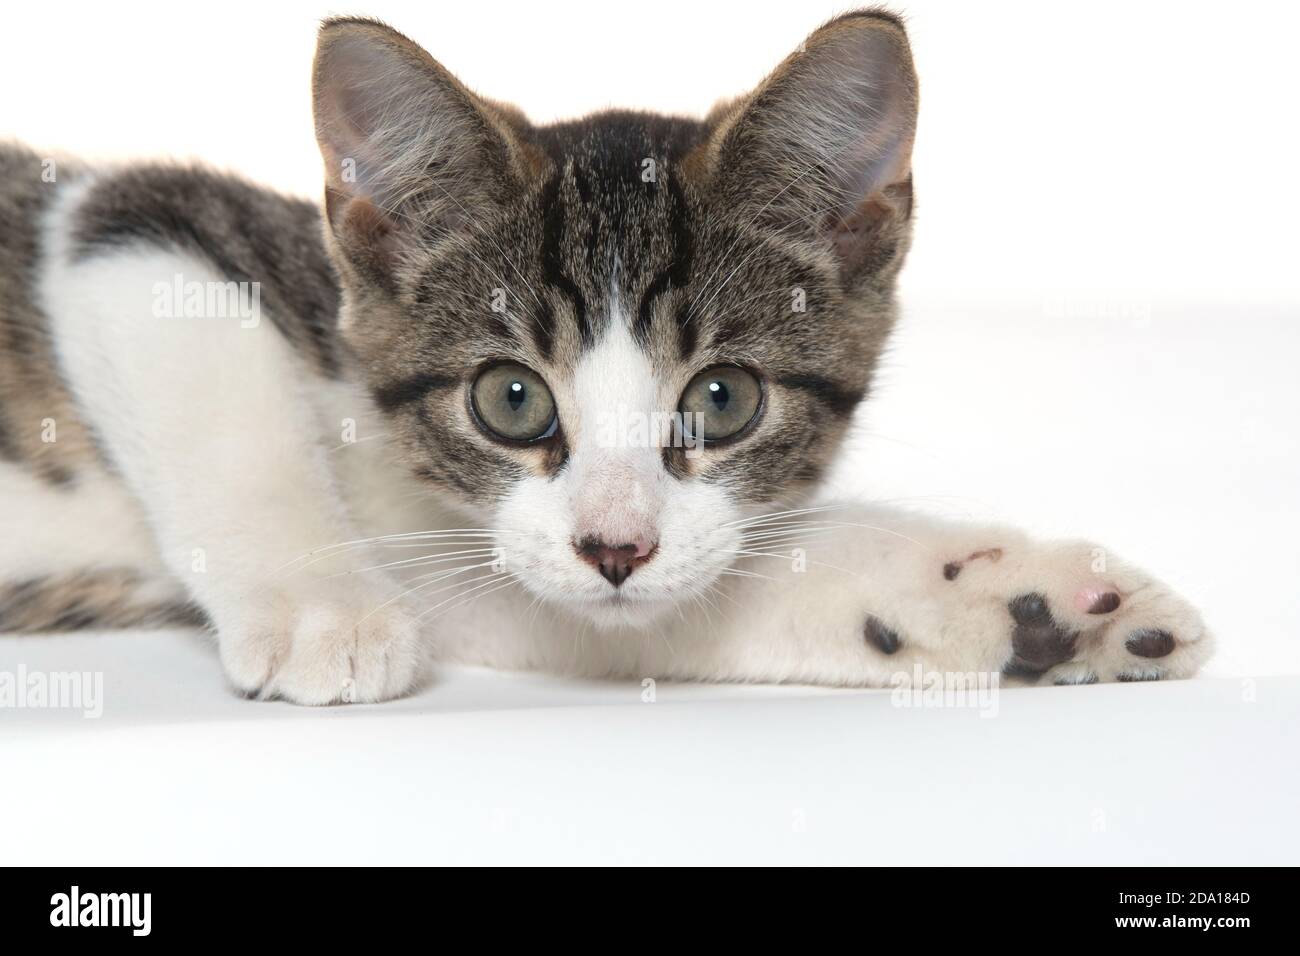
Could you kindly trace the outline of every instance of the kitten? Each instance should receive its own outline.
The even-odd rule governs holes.
[[[0,149],[0,504],[0,622],[10,631],[204,622],[214,630],[227,677],[243,693],[310,704],[389,699],[417,686],[430,659],[594,675],[883,686],[927,671],[1014,673],[1057,684],[1189,676],[1210,656],[1211,641],[1196,610],[1146,574],[1086,543],[1040,543],[1008,528],[953,524],[869,504],[807,505],[863,398],[895,314],[894,284],[909,244],[917,86],[903,24],[873,9],[840,16],[816,31],[751,94],[717,107],[704,121],[620,111],[544,126],[468,90],[412,41],[377,21],[342,17],[323,24],[314,69],[314,115],[326,172],[324,211],[203,169],[158,164],[104,170],[63,163],[52,178],[36,154],[13,145]]]

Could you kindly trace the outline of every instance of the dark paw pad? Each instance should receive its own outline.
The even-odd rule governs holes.
[[[1028,593],[1014,598],[1008,605],[1008,609],[1017,624],[1029,626],[1046,625],[1051,627],[1054,623],[1045,599],[1040,593]]]
[[[1078,633],[1061,627],[1054,621],[1044,597],[1036,592],[1015,597],[1007,606],[1015,624],[1012,637],[1014,657],[1004,670],[1012,674],[1040,674],[1056,664],[1072,659]]]
[[[1137,656],[1147,658],[1157,658],[1169,655],[1175,648],[1175,641],[1172,635],[1166,631],[1155,629],[1143,629],[1131,633],[1126,640],[1125,645],[1128,651]]]
[[[864,636],[867,643],[886,655],[891,655],[897,651],[901,643],[899,636],[895,631],[885,626],[880,620],[873,616],[868,616],[864,626]]]

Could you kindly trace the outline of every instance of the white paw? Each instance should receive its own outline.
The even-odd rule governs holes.
[[[243,601],[230,613],[217,615],[218,639],[223,666],[232,683],[244,694],[262,699],[276,698],[307,705],[382,701],[409,692],[420,676],[423,662],[417,630],[409,616],[396,605],[383,606],[383,597],[310,598],[283,592]]]
[[[1087,543],[1071,543],[1053,546],[990,548],[945,564],[945,580],[978,598],[990,597],[1005,603],[1010,643],[1006,672],[1036,678],[1039,683],[1074,684],[1102,681],[1136,681],[1191,677],[1206,661],[1213,651],[1213,641],[1196,609],[1160,582]]]
[[[1196,608],[1152,577],[1088,544],[1035,545],[1019,542],[995,542],[954,556],[935,570],[946,585],[946,616],[958,620],[959,646],[946,647],[940,659],[961,659],[969,644],[989,645],[984,629],[993,627],[992,644],[1005,672],[1047,684],[1087,684],[1117,680],[1157,680],[1192,676],[1213,652],[1214,642]],[[907,633],[888,629],[878,620],[867,618],[867,644],[889,656],[908,646]]]
[[[1068,684],[1101,681],[1141,681],[1193,677],[1213,653],[1213,640],[1197,611],[1186,601],[1157,581],[1136,576],[1096,593],[1091,617],[1100,623],[1087,626],[1091,622],[1075,621],[1065,626],[1079,629],[1071,661],[1052,666],[1039,679],[1040,683]],[[1117,599],[1119,603],[1111,610],[1107,610]]]

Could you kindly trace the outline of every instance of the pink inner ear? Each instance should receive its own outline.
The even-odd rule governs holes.
[[[882,191],[868,197],[846,216],[834,215],[827,222],[827,231],[839,258],[846,263],[853,262],[860,258],[869,247],[882,224],[900,212]]]
[[[383,244],[389,237],[393,229],[393,224],[390,218],[370,201],[362,198],[355,198],[348,202],[343,211],[343,220],[342,227],[354,235],[371,243]]]
[[[327,190],[326,204],[329,221],[347,254],[355,261],[383,273],[391,271],[400,252],[401,235],[393,219],[368,199],[349,197],[345,194]]]

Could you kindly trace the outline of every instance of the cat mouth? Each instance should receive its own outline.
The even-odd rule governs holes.
[[[676,605],[674,597],[668,593],[632,593],[620,588],[609,593],[588,599],[582,603],[580,610],[600,623],[638,627],[645,626]]]
[[[629,594],[620,589],[597,598],[593,603],[597,606],[608,608],[639,608],[655,602],[656,598],[646,595]]]

